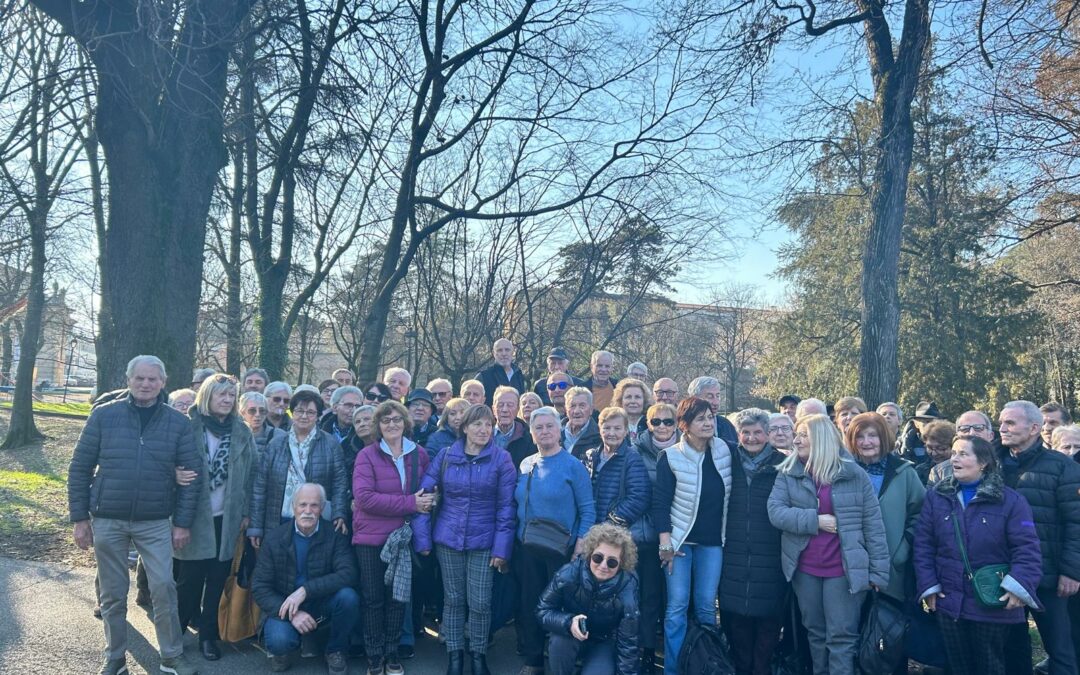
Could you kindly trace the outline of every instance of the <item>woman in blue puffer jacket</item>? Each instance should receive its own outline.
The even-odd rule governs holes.
[[[449,659],[448,675],[460,675],[464,667],[466,607],[468,614],[472,670],[473,675],[487,675],[486,648],[490,629],[492,589],[495,571],[506,572],[515,534],[515,509],[513,496],[518,476],[509,453],[496,445],[493,432],[495,418],[490,408],[473,404],[465,413],[460,426],[462,437],[436,457],[429,467],[421,487],[427,492],[438,490],[441,494],[437,515],[420,514],[413,521],[415,549],[422,555],[428,555],[434,547],[443,576],[444,604],[442,623]]]

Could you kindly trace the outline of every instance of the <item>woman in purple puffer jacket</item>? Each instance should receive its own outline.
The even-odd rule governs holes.
[[[464,671],[465,627],[466,607],[468,614],[472,675],[489,675],[485,655],[491,620],[492,589],[495,571],[505,572],[512,549],[515,532],[515,507],[513,499],[517,476],[510,454],[495,443],[493,431],[495,418],[490,407],[472,404],[466,411],[460,425],[463,436],[434,459],[422,483],[425,492],[439,490],[442,499],[435,517],[423,513],[413,521],[415,549],[422,555],[429,555],[434,545],[442,574],[445,601],[442,624],[449,657],[448,675],[459,675]]]
[[[955,675],[1005,675],[1004,646],[1007,625],[1026,622],[1024,606],[1039,610],[1036,593],[1042,574],[1042,559],[1031,508],[1024,498],[1005,485],[997,469],[997,457],[991,445],[980,437],[955,440],[952,449],[952,476],[941,481],[927,492],[914,537],[914,561],[918,597],[923,600],[927,611],[936,612],[943,637],[950,670]],[[1000,583],[1000,596],[1007,604],[1000,608],[989,607],[980,602],[966,573],[954,525],[957,520],[972,571],[991,564],[1009,564],[1009,572]]]

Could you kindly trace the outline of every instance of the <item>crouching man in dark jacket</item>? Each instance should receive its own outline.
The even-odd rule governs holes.
[[[600,524],[591,528],[583,539],[584,556],[561,567],[541,596],[537,610],[538,617],[543,627],[550,635],[548,652],[550,672],[554,675],[571,675],[576,672],[576,662],[580,657],[582,664],[581,675],[635,675],[639,673],[637,579],[632,570],[636,567],[637,552],[630,531],[612,524]]]
[[[292,503],[294,519],[270,531],[262,541],[252,582],[252,593],[261,610],[267,617],[264,627],[265,645],[271,656],[271,671],[278,672],[288,669],[288,655],[300,646],[301,636],[311,634],[325,621],[330,621],[330,634],[326,649],[328,670],[333,675],[343,675],[347,672],[346,653],[350,635],[359,615],[359,598],[354,588],[357,576],[348,540],[320,522],[327,495],[321,485],[305,482],[294,494]]]

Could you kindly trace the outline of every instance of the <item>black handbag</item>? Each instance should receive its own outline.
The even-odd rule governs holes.
[[[880,592],[871,591],[870,596],[864,607],[864,612],[857,653],[859,666],[864,674],[892,673],[906,656],[906,636],[908,628],[908,618],[903,607],[899,602]]]
[[[529,500],[533,475],[535,468],[535,464],[528,474],[525,501],[525,523],[522,534],[521,541],[526,548],[537,554],[565,558],[569,556],[573,540],[573,535],[562,523],[550,519],[529,517]]]

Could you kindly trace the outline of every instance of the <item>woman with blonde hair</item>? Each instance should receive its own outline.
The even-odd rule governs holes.
[[[798,419],[793,444],[795,451],[777,466],[778,474],[767,504],[770,521],[781,531],[781,562],[785,576],[792,584],[808,634],[815,674],[844,675],[856,672],[856,650],[861,609],[868,589],[885,589],[889,582],[889,552],[878,499],[869,476],[852,459],[842,456],[841,437],[832,421],[824,415],[812,415]]]
[[[576,672],[576,663],[580,658],[582,675],[613,673],[624,675],[638,672],[638,636],[637,579],[631,572],[637,564],[636,546],[628,530],[612,523],[594,525],[583,538],[583,555],[559,569],[540,597],[537,613],[544,628],[550,635],[548,654],[550,672],[554,675],[570,675]]]
[[[837,400],[834,406],[834,421],[841,434],[845,433],[850,422],[856,416],[867,412],[868,408],[864,400],[858,397],[852,396],[845,396]]]
[[[425,448],[432,459],[443,450],[454,444],[459,438],[461,422],[464,417],[466,411],[471,405],[467,399],[456,397],[448,400],[439,419],[437,430],[429,436]]]
[[[630,378],[621,379],[616,385],[613,394],[611,406],[622,408],[625,412],[628,419],[627,430],[627,437],[632,445],[636,443],[639,434],[644,433],[648,428],[645,412],[654,402],[651,391],[641,380]]]

